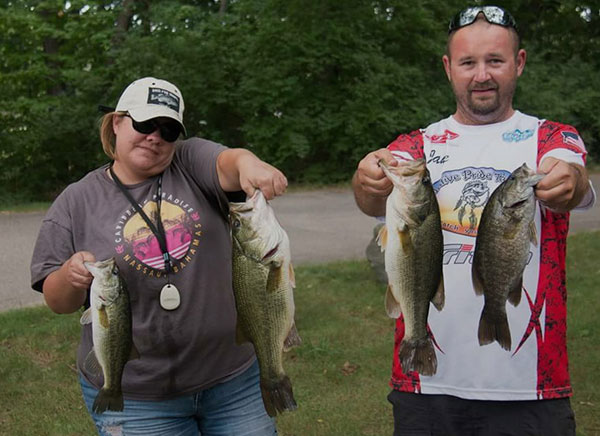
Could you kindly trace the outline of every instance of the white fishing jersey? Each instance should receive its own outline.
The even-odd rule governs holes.
[[[480,347],[478,339],[478,327],[485,297],[476,295],[471,280],[471,264],[482,210],[493,191],[518,167],[525,163],[532,169],[537,169],[542,159],[551,156],[584,166],[586,153],[582,140],[573,127],[528,116],[517,111],[512,117],[501,123],[477,126],[461,125],[451,116],[424,129],[400,136],[387,147],[400,160],[425,158],[440,208],[444,240],[443,277],[445,292],[445,307],[439,312],[431,305],[428,321],[438,360],[437,372],[432,376],[424,376],[412,371],[404,373],[398,358],[398,348],[405,332],[402,316],[397,321],[391,387],[403,391],[430,394],[446,394],[468,399],[489,400],[527,400],[570,396],[572,392],[568,371],[566,340],[566,302],[565,273],[566,241],[569,213],[540,212],[539,202],[536,206],[535,223],[538,245],[530,244],[530,257],[523,276],[523,297],[517,307],[508,304],[506,309],[512,341],[511,351],[503,350],[497,342]]]

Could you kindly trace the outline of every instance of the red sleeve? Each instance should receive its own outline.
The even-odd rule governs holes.
[[[541,158],[550,151],[558,148],[565,149],[582,156],[585,163],[587,153],[583,141],[576,129],[572,126],[550,121],[546,121],[539,127],[537,163],[539,165]]]
[[[392,153],[401,158],[403,154],[409,154],[414,159],[424,158],[423,143],[423,136],[421,130],[416,130],[407,134],[403,134],[399,136],[393,141],[387,147]]]

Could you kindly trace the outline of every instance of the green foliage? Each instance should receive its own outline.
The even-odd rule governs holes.
[[[233,147],[246,147],[283,170],[292,182],[327,183],[349,180],[359,159],[369,151],[386,145],[400,133],[422,127],[453,112],[455,103],[439,58],[444,53],[447,24],[452,15],[465,6],[464,2],[378,0],[367,3],[361,0],[308,2],[301,0],[171,0],[156,2],[137,0],[108,1],[16,0],[0,2],[0,81],[4,100],[0,110],[0,181],[4,187],[2,196],[50,200],[62,189],[108,159],[101,152],[97,128],[97,104],[113,105],[126,85],[136,78],[149,75],[168,79],[182,88],[187,106],[185,120],[189,134],[206,137]],[[574,124],[582,134],[592,157],[600,158],[600,117],[597,110],[598,92],[592,85],[600,80],[600,7],[597,0],[581,4],[573,0],[500,1],[516,15],[529,60],[518,90],[516,107],[541,117]]]

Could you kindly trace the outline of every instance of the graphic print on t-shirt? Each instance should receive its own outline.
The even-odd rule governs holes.
[[[165,270],[164,261],[158,240],[140,214],[139,215],[132,206],[120,217],[115,228],[115,250],[129,266],[142,273],[151,276],[161,277]],[[199,214],[185,202],[164,194],[161,203],[161,219],[165,233],[167,247],[173,261],[173,272],[176,273],[187,265],[195,253],[202,233]],[[157,201],[146,201],[142,209],[153,223],[157,223]]]
[[[487,167],[468,167],[459,169],[442,172],[441,177],[433,185],[438,198],[443,229],[458,234],[476,237],[478,224],[484,207],[495,188],[509,176],[510,172]]]

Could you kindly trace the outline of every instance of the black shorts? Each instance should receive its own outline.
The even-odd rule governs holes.
[[[446,395],[431,395],[408,393],[393,390],[387,398],[393,406],[394,424],[394,436],[575,436],[575,418],[568,398],[545,400],[521,401],[490,401],[468,400]]]

